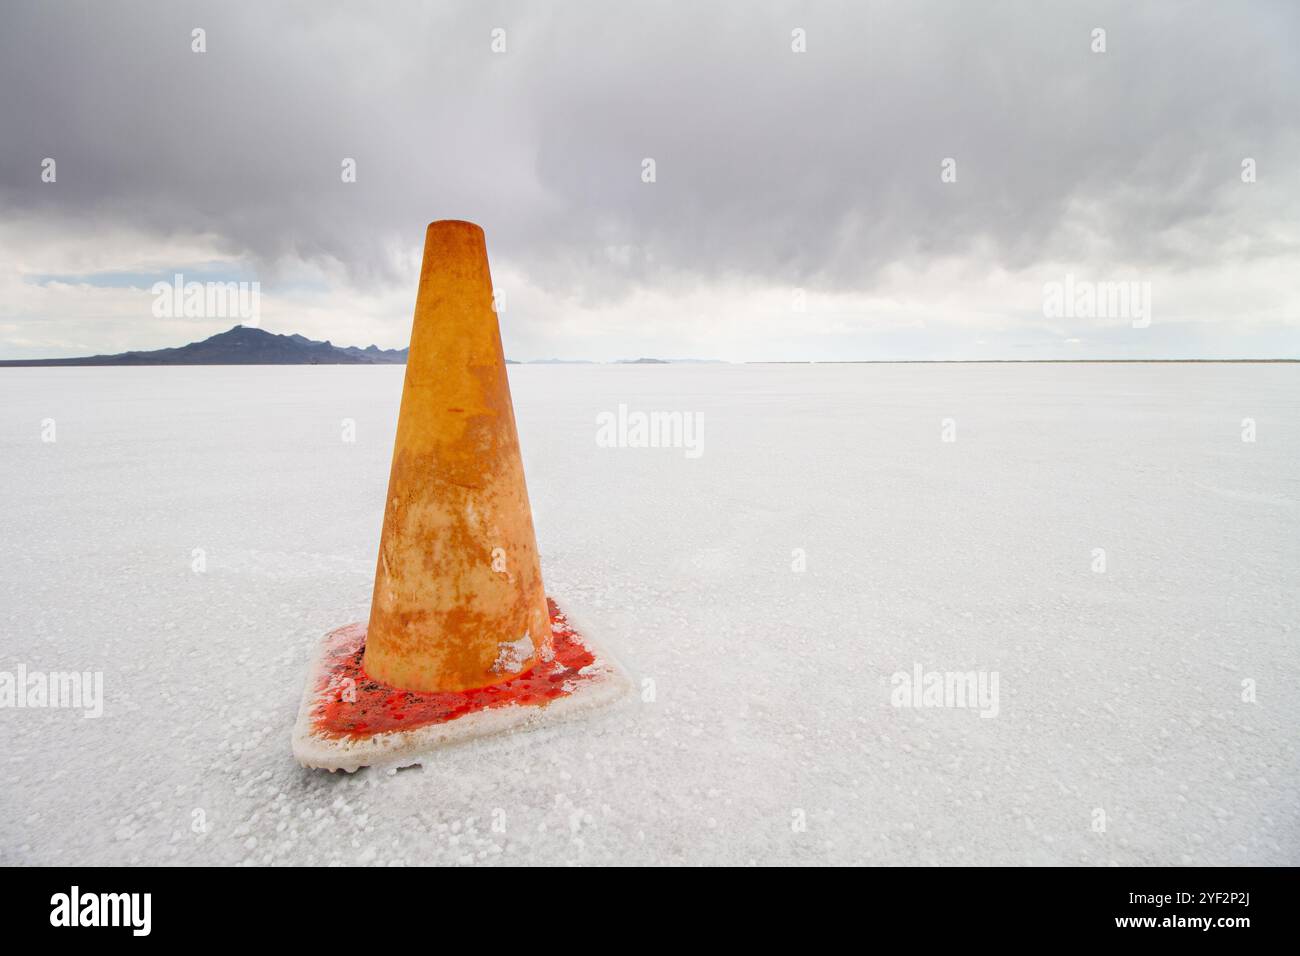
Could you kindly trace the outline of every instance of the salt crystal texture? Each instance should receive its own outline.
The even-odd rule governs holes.
[[[546,586],[579,628],[626,664],[637,690],[628,706],[450,748],[421,769],[330,774],[301,769],[287,746],[311,654],[328,630],[367,618],[403,369],[386,366],[0,369],[0,670],[103,671],[104,716],[85,720],[78,709],[0,709],[0,863],[76,864],[459,863],[1299,864],[1300,698],[1297,477],[1300,473],[1300,369],[1293,365],[1058,365],[510,366],[511,383]],[[698,459],[678,449],[598,447],[595,418],[623,403],[633,410],[698,412],[708,422]],[[892,706],[892,676],[923,670],[999,672],[999,711]],[[340,419],[356,420],[356,442],[340,441]],[[57,443],[40,441],[44,418],[57,420]],[[1256,441],[1242,442],[1244,418],[1256,422]]]

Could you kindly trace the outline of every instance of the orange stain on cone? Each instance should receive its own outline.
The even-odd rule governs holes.
[[[364,657],[365,674],[393,687],[415,691],[463,691],[507,682],[552,658],[552,632],[520,452],[482,228],[463,221],[438,221],[428,226],[401,403]]]

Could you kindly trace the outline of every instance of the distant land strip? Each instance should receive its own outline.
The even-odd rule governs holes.
[[[947,359],[867,359],[845,360],[776,360],[750,361],[742,364],[966,364],[1257,364],[1298,363],[1300,359],[1294,358],[1216,358],[1170,359],[1155,358],[1147,359],[1106,358],[1102,359],[967,359],[961,360]]]
[[[408,349],[380,349],[373,344],[365,348],[335,346],[329,341],[315,341],[298,334],[282,335],[251,327],[236,326],[201,341],[179,347],[72,358],[0,360],[0,367],[125,367],[223,365],[400,365],[406,362]],[[1297,363],[1297,358],[1181,359],[935,359],[777,360],[743,362],[738,364],[1132,364],[1152,363],[1193,364],[1229,363],[1246,364]],[[598,363],[587,360],[541,359],[526,364],[614,364],[639,365],[700,364],[733,364],[709,359],[664,359],[643,357]],[[507,359],[507,364],[518,365],[517,361]]]

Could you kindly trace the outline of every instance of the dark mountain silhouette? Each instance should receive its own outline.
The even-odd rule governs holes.
[[[353,365],[406,364],[408,349],[380,349],[373,344],[364,348],[335,346],[329,341],[315,341],[298,334],[282,335],[255,328],[238,325],[225,332],[180,347],[73,358],[0,360],[0,367],[234,365],[346,364]],[[631,360],[618,360],[618,364],[669,364],[673,362],[709,362],[714,360],[669,360],[643,357]],[[527,364],[598,364],[587,360],[540,359]],[[507,365],[519,365],[519,361],[506,359]]]
[[[206,365],[242,365],[347,364],[356,365],[405,364],[408,349],[379,349],[373,344],[365,348],[335,346],[329,341],[315,341],[298,334],[281,335],[250,327],[236,326],[229,330],[185,346],[149,351],[133,351],[116,354],[62,359],[0,360],[0,367]]]

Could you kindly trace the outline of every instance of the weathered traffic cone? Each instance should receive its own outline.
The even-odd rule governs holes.
[[[448,742],[509,729],[614,699],[630,686],[620,670],[574,630],[544,591],[482,230],[471,222],[439,221],[428,227],[394,450],[368,627],[356,623],[328,633],[307,683],[294,736],[294,754],[304,766],[349,770],[378,763],[405,765],[419,762],[427,751]]]
[[[531,668],[551,650],[549,620],[487,260],[483,231],[472,223],[436,222],[428,229],[396,437],[364,661],[367,675],[410,691],[467,690],[502,682]]]

